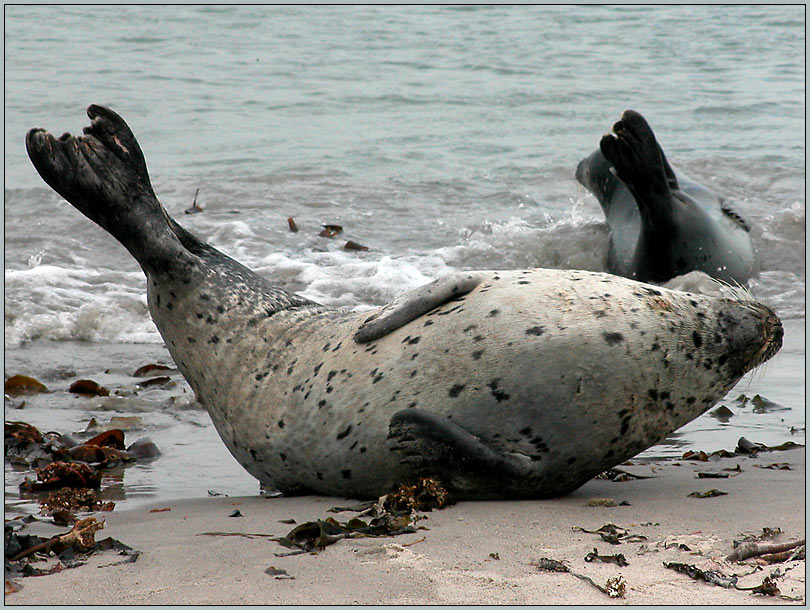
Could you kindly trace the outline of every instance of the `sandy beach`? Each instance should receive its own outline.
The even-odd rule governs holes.
[[[293,498],[223,497],[167,502],[151,507],[95,514],[106,519],[106,527],[95,535],[97,540],[110,536],[142,553],[135,563],[112,565],[121,559],[112,551],[92,555],[85,565],[48,576],[18,579],[24,588],[5,597],[6,604],[545,604],[735,604],[792,603],[786,599],[713,586],[664,567],[663,562],[691,563],[701,569],[740,575],[737,587],[755,587],[779,568],[776,581],[782,595],[805,602],[805,561],[795,561],[756,568],[755,560],[732,564],[723,560],[733,549],[733,541],[769,528],[782,530],[774,542],[784,542],[805,537],[805,452],[803,448],[698,462],[680,459],[622,466],[624,471],[653,478],[623,481],[593,480],[567,497],[552,500],[508,502],[465,502],[424,514],[424,531],[393,537],[341,540],[319,552],[283,557],[274,554],[290,552],[266,536],[285,536],[294,525],[279,522],[293,518],[298,523],[332,516],[346,521],[353,513],[328,513],[328,508],[353,504],[345,499],[312,496]],[[541,572],[533,563],[542,558],[556,559],[601,585],[620,574],[626,583],[625,597],[614,599],[570,573]],[[615,545],[576,528],[595,530],[610,522],[642,537]],[[595,548],[600,556],[622,553],[629,564],[624,566],[583,559]],[[722,472],[739,464],[742,472],[724,479],[698,478],[697,472]],[[25,532],[49,536],[66,530],[35,522]],[[717,489],[728,495],[699,499],[688,494]],[[212,532],[264,534],[260,537],[203,535]],[[295,578],[277,578],[264,572],[272,566]],[[612,498],[617,506],[594,506],[594,498]],[[788,464],[789,470],[766,468],[773,463]],[[228,517],[236,509],[243,517]]]

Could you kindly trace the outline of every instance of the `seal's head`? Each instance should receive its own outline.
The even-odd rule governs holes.
[[[577,181],[595,196],[604,210],[608,207],[619,182],[618,178],[614,174],[610,163],[601,151],[598,149],[578,163],[575,175]]]
[[[717,320],[717,330],[713,336],[704,338],[715,342],[718,347],[716,361],[719,370],[726,373],[728,377],[737,379],[749,371],[773,357],[781,348],[784,331],[780,320],[773,310],[763,304],[745,299],[723,299],[718,307]],[[703,339],[696,331],[693,338],[696,344]]]

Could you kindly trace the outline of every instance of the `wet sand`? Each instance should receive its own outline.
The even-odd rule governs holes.
[[[143,553],[135,563],[99,568],[123,559],[111,551],[91,556],[86,565],[49,576],[19,579],[24,589],[6,596],[6,604],[653,604],[714,604],[791,603],[783,599],[713,586],[663,567],[662,562],[679,562],[740,575],[754,571],[754,565],[729,564],[722,561],[743,534],[761,534],[763,527],[782,529],[778,542],[805,537],[805,452],[804,448],[705,462],[670,460],[621,467],[625,471],[655,477],[621,482],[594,480],[565,498],[544,501],[466,502],[425,514],[424,531],[396,537],[342,540],[318,553],[284,557],[273,555],[289,551],[267,538],[200,536],[206,532],[230,532],[284,535],[295,526],[279,522],[291,518],[300,523],[330,516],[346,521],[353,513],[331,514],[327,509],[352,503],[340,498],[306,497],[295,498],[225,497],[167,502],[131,510],[102,513],[107,525],[96,539],[111,536]],[[738,587],[755,587],[778,567],[784,575],[776,579],[782,595],[805,598],[805,561],[771,565],[739,579]],[[620,574],[626,582],[625,598],[612,599],[572,574],[541,572],[531,564],[542,557],[564,561],[572,571],[588,576],[601,585]],[[648,539],[613,545],[592,534],[571,529],[577,527],[594,530],[610,522]],[[595,547],[601,556],[622,553],[630,564],[625,566],[583,560]],[[743,472],[728,479],[698,479],[696,472],[732,468],[739,464]],[[588,506],[591,498],[611,498],[631,506]],[[715,488],[728,494],[701,500],[687,495]],[[53,535],[58,528],[33,523],[26,532]],[[284,570],[295,579],[276,579],[264,571],[271,566]],[[773,463],[789,463],[790,471],[760,468]],[[237,508],[244,517],[227,517]],[[687,545],[692,551],[678,549],[678,542]],[[149,512],[150,508],[171,508],[161,512]]]

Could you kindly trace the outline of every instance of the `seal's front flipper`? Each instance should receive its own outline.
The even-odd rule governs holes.
[[[354,336],[355,341],[362,344],[378,339],[450,300],[458,298],[470,292],[483,281],[483,275],[475,273],[460,272],[447,275],[398,297],[393,301],[379,310],[376,314],[366,320]]]
[[[532,475],[531,460],[502,453],[494,449],[447,418],[434,415],[417,408],[411,408],[397,412],[390,420],[388,437],[391,449],[400,454],[400,463],[408,465],[412,470],[415,477],[436,477],[451,490],[462,491],[484,497],[491,497],[513,484],[518,486]]]

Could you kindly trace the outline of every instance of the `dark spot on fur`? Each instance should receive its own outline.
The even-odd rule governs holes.
[[[481,349],[482,350],[477,350],[472,353],[472,358],[475,360],[479,360],[482,356],[485,350]]]
[[[477,335],[473,337],[473,341],[475,342],[479,342],[483,340],[485,338],[481,335]]]
[[[431,320],[427,320],[424,324],[423,326],[425,327],[429,326],[433,324],[433,321]]]
[[[347,437],[350,433],[352,429],[352,425],[350,424],[343,432],[339,433],[336,437],[337,441]]]
[[[199,296],[199,299],[205,301],[209,301],[211,296],[205,293],[201,293]]]
[[[411,378],[415,377],[417,373],[417,370],[413,370],[411,374],[410,375]]]
[[[498,309],[492,309],[487,315],[487,317],[494,317],[498,315],[500,313]]]
[[[225,311],[224,307],[222,305],[218,305],[216,308],[217,311],[221,314],[223,314]]]
[[[648,390],[648,395],[654,400],[658,400],[659,396],[659,395],[656,389],[653,388]]]
[[[694,404],[696,401],[696,397],[692,396],[691,396],[686,399],[686,403],[690,405]]]
[[[214,344],[218,344],[219,342],[219,338],[217,335],[213,335],[209,340],[209,343]]]
[[[327,382],[330,382],[337,373],[337,371],[335,370],[330,370],[327,377]]]
[[[566,462],[569,465],[571,465],[576,462],[577,458],[575,457],[571,457],[567,459]]]
[[[692,336],[694,344],[696,348],[700,348],[702,345],[703,341],[701,336],[697,331],[693,331]]]
[[[603,332],[603,336],[606,342],[610,345],[615,345],[623,341],[623,336],[621,333],[613,332],[608,332]]]
[[[373,379],[372,383],[375,384],[381,380],[384,376],[385,375],[381,372]]]
[[[285,453],[281,452],[278,454],[282,461],[286,461],[287,457]]]
[[[477,325],[473,324],[474,325],[470,325],[463,329],[463,332],[466,333],[471,331],[477,328]]]
[[[359,450],[360,453],[364,453],[368,450],[367,449],[364,445],[364,447],[361,447]]]
[[[328,393],[331,393],[333,391],[333,387],[329,385],[327,385],[325,390],[327,394]]]
[[[541,336],[544,332],[545,331],[544,327],[540,326],[534,326],[527,329],[526,328],[525,334],[530,335]]]
[[[449,396],[454,398],[458,396],[464,389],[467,386],[464,384],[457,384],[453,386],[452,386],[449,391]]]
[[[188,343],[192,344],[195,343],[196,343],[196,339],[193,337],[187,337]]]
[[[321,408],[326,405],[326,400],[324,399],[320,399],[318,403],[318,407]]]
[[[408,344],[413,345],[418,344],[420,340],[420,336],[418,336],[408,341]]]
[[[519,431],[520,434],[525,436],[529,436],[533,433],[531,427],[526,426],[528,427],[525,427]]]
[[[510,399],[510,394],[509,394],[502,390],[498,389],[500,380],[501,379],[497,378],[491,381],[487,386],[491,389],[491,393],[498,403]]]
[[[525,280],[521,280],[515,283],[521,285],[530,284],[530,282]]]
[[[594,317],[598,318],[602,318],[606,316],[607,315],[605,311],[603,310],[596,310],[594,313]]]
[[[341,470],[342,477],[345,479],[351,479],[351,470],[349,469],[344,469],[346,470]]]
[[[286,423],[282,420],[277,421],[279,429],[280,428],[284,428],[285,424]]]
[[[330,343],[328,343],[323,346],[322,351],[327,352],[330,346]]]
[[[314,376],[317,376],[323,364],[323,362],[322,362],[315,366],[313,370],[314,372]]]

